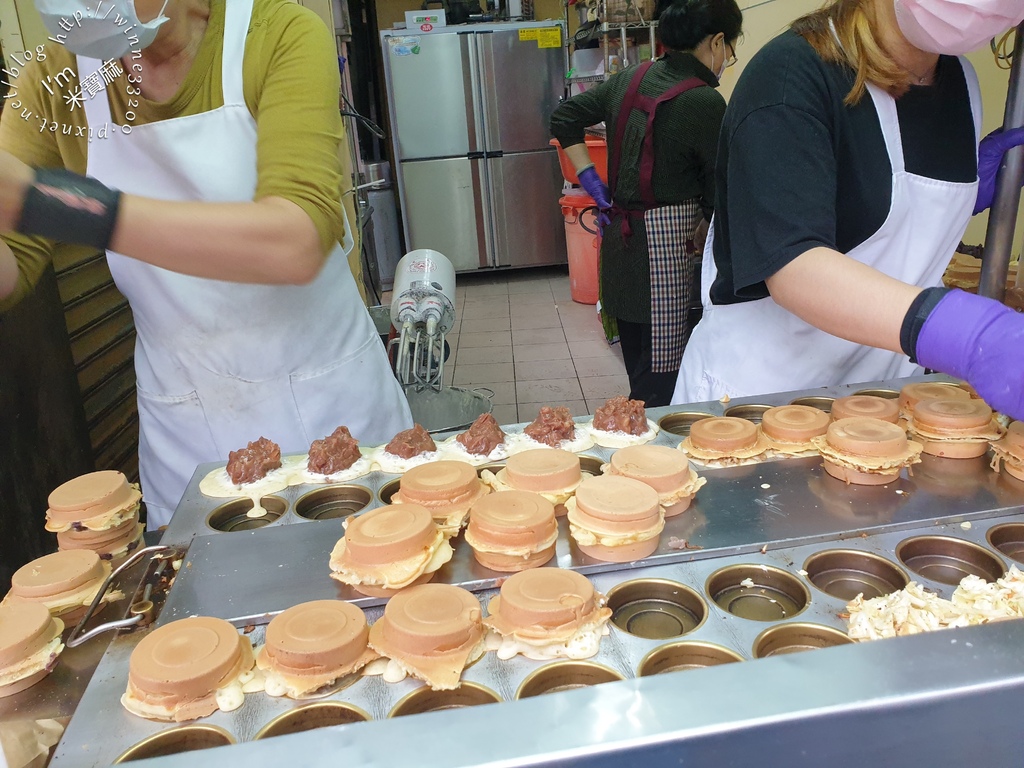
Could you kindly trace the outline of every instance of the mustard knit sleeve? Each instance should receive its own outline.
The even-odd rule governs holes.
[[[61,46],[48,45],[43,61],[35,60],[17,70],[17,78],[7,74],[11,87],[0,118],[0,148],[33,167],[63,168],[79,173],[85,173],[84,139],[73,138],[73,124],[84,125],[84,118],[69,115],[57,91],[52,97],[45,92],[40,83],[70,63],[70,57]],[[31,293],[52,258],[55,247],[86,252],[79,246],[65,246],[44,238],[4,232],[2,239],[13,251],[18,267],[18,281],[12,294],[0,301],[0,313],[7,311]],[[60,124],[62,131],[51,131],[55,121]]]
[[[340,74],[334,39],[322,20],[311,11],[293,3],[280,3],[266,16],[266,33],[253,40],[261,49],[246,51],[245,78],[257,83],[255,114],[258,132],[257,147],[257,186],[255,199],[276,196],[295,202],[310,216],[319,233],[324,254],[328,253],[344,234],[340,196],[342,185],[339,149],[345,135],[339,109]]]

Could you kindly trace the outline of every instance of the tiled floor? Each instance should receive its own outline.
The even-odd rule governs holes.
[[[587,415],[613,395],[628,394],[629,386],[618,344],[607,344],[595,306],[575,303],[571,299],[567,268],[537,268],[480,275],[459,275],[457,279],[457,323],[447,338],[453,351],[446,365],[445,377],[448,384],[469,389],[484,388],[494,392],[494,417],[502,424],[532,421],[542,405],[566,405],[574,415]]]

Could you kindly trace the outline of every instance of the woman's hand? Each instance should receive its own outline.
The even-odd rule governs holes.
[[[980,142],[978,167],[979,187],[974,214],[976,215],[991,207],[994,201],[998,171],[1003,161],[1006,152],[1014,148],[1024,144],[1024,128],[1020,128],[1005,132],[1000,128],[987,136]]]
[[[576,170],[580,184],[589,195],[594,199],[597,206],[602,212],[611,208],[611,194],[607,185],[601,180],[592,160],[587,147],[585,143],[568,146],[564,151]]]
[[[34,173],[33,169],[8,152],[0,150],[0,232],[13,232],[20,220],[23,201],[28,190],[34,179]]]
[[[990,407],[1017,419],[1024,418],[1024,316],[996,301],[954,289],[944,296],[928,315],[917,338],[916,349],[918,362],[922,365],[967,380]]]
[[[607,211],[612,207],[611,196],[608,186],[601,180],[595,168],[592,166],[578,173],[578,177],[581,185],[594,200],[598,208],[602,211]]]

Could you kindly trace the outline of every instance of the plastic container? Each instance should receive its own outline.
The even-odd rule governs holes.
[[[583,304],[596,305],[598,298],[598,261],[601,239],[597,223],[598,210],[593,199],[589,196],[567,195],[560,199],[565,225],[571,296],[574,302]]]
[[[606,140],[597,137],[587,136],[585,142],[600,179],[608,184],[608,153]],[[551,139],[549,144],[557,149],[560,166],[565,180],[572,184],[579,184],[579,180],[572,163],[561,147],[557,139]]]

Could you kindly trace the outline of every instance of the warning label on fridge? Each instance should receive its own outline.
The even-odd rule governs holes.
[[[546,28],[519,29],[519,41],[536,41],[539,48],[560,48],[562,44],[560,27],[550,27]]]

